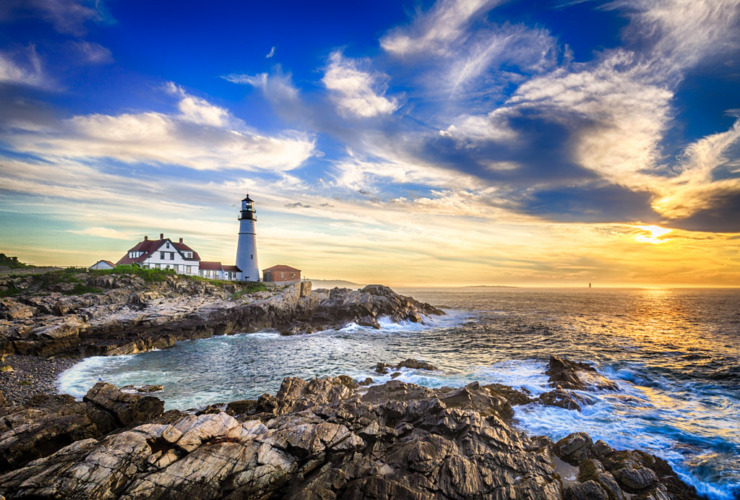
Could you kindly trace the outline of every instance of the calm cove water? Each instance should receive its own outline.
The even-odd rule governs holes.
[[[740,498],[740,290],[542,289],[472,287],[439,289],[397,289],[401,293],[440,306],[450,314],[429,320],[427,325],[383,323],[381,331],[350,325],[342,330],[286,338],[270,331],[178,343],[173,349],[124,356],[88,358],[60,375],[58,390],[81,397],[100,377],[117,385],[163,384],[166,408],[188,409],[276,392],[285,376],[308,378],[344,374],[360,379],[370,376],[378,383],[389,379],[372,372],[376,362],[396,362],[411,357],[426,360],[441,368],[440,372],[404,370],[400,380],[434,387],[496,382],[527,389],[535,395],[550,390],[543,372],[551,353],[591,363],[603,374],[619,383],[619,392],[585,392],[595,403],[578,412],[532,404],[516,408],[516,426],[532,434],[545,434],[555,440],[580,430],[619,449],[640,448],[667,459],[684,480],[696,486],[700,493],[714,499]]]

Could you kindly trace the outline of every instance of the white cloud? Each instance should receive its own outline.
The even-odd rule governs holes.
[[[99,44],[85,41],[81,41],[79,42],[70,42],[70,45],[73,49],[85,63],[92,64],[104,64],[111,63],[113,59],[111,51],[107,48]]]
[[[276,74],[270,75],[266,73],[262,73],[254,75],[240,74],[232,74],[221,77],[231,83],[238,84],[249,85],[261,90],[267,99],[273,102],[280,102],[295,103],[299,101],[299,93],[297,88],[293,85],[290,75],[283,75],[279,70]]]
[[[75,116],[47,129],[17,131],[5,139],[16,151],[58,158],[110,158],[129,163],[139,162],[182,166],[198,170],[219,170],[224,169],[285,171],[297,168],[314,153],[315,140],[300,132],[286,132],[278,136],[266,136],[252,131],[227,111],[204,100],[187,94],[180,87],[170,84],[167,91],[178,97],[179,114],[168,114],[155,112],[125,113],[117,115],[92,114]]]
[[[0,82],[4,82],[42,88],[46,88],[51,86],[43,71],[41,61],[33,45],[24,51],[24,62],[18,62],[19,57],[14,58],[10,54],[0,52]]]
[[[275,55],[276,47],[274,46],[272,46],[269,52],[265,57],[268,59],[273,57]]]
[[[483,187],[479,180],[456,171],[441,168],[410,158],[406,158],[401,154],[393,154],[388,147],[384,152],[379,147],[375,152],[384,154],[386,158],[376,158],[370,159],[357,157],[353,154],[333,165],[335,172],[333,186],[349,189],[355,191],[376,191],[376,185],[380,183],[389,182],[400,184],[414,184],[444,188],[474,189]]]
[[[703,59],[737,48],[740,41],[740,4],[735,0],[618,0],[609,5],[614,8],[624,9],[631,13],[632,23],[627,29],[628,36],[632,39],[653,44],[647,63],[652,66],[664,64],[667,71],[680,71],[695,65]]]
[[[225,127],[238,121],[231,117],[230,113],[226,109],[213,105],[204,99],[187,94],[182,88],[169,81],[165,88],[167,92],[180,98],[178,104],[178,108],[181,113],[180,118],[185,121],[200,125],[216,127]]]
[[[505,143],[512,143],[518,139],[518,134],[509,124],[507,120],[507,109],[497,109],[485,116],[473,115],[464,115],[457,118],[454,123],[445,130],[440,130],[440,135],[454,139],[461,145],[472,146],[478,143],[490,141]]]
[[[344,58],[340,52],[333,52],[330,57],[330,63],[323,77],[322,81],[331,94],[333,100],[342,114],[365,118],[394,113],[400,106],[397,99],[385,97],[387,75],[367,72],[358,68],[358,62]]]
[[[30,11],[53,25],[57,32],[79,36],[85,33],[85,23],[91,20],[100,20],[99,12],[84,5],[82,1],[74,0],[4,0],[0,5],[0,20],[12,19],[26,15]]]
[[[446,54],[448,46],[463,37],[467,36],[467,28],[474,17],[500,4],[502,0],[439,0],[430,11],[417,17],[410,27],[395,30],[381,38],[380,42],[383,49],[390,53],[401,57],[422,54]]]
[[[714,180],[713,175],[717,168],[733,164],[732,159],[740,156],[740,119],[729,130],[707,136],[690,145],[686,150],[679,166],[681,174],[658,185],[659,198],[653,201],[654,209],[668,218],[679,219],[688,217],[700,211],[712,208],[718,200],[730,196],[740,196],[740,179],[734,178]]]
[[[71,230],[68,232],[75,234],[92,236],[110,239],[125,240],[132,240],[137,236],[132,233],[122,232],[115,229],[104,227],[91,227],[81,230]]]

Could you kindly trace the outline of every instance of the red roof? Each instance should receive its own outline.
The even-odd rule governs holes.
[[[115,267],[115,264],[108,260],[103,260],[100,262],[103,262],[111,266],[111,267]]]
[[[266,269],[263,269],[263,272],[280,271],[300,272],[301,270],[285,265],[276,265]]]
[[[200,261],[199,268],[201,270],[218,270],[216,271],[222,270],[222,266],[220,262],[219,262]]]
[[[226,265],[222,266],[224,271],[235,272],[241,272],[241,269],[239,268],[235,265]]]
[[[143,262],[168,241],[174,248],[179,251],[184,260],[196,261],[200,260],[199,254],[183,243],[172,242],[169,238],[163,238],[156,240],[150,240],[147,238],[139,243],[127,251],[126,255],[119,260],[115,265],[128,265],[136,263],[139,264]],[[141,256],[134,258],[129,257],[130,252],[142,252]],[[185,259],[184,252],[192,252],[193,257]]]

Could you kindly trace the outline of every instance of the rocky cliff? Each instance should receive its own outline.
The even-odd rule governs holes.
[[[0,494],[10,498],[161,499],[197,498],[414,499],[484,498],[507,499],[697,499],[695,491],[681,482],[666,461],[640,451],[617,451],[583,433],[573,434],[555,443],[544,437],[530,437],[511,427],[512,405],[529,399],[511,388],[473,384],[457,389],[430,389],[393,380],[377,387],[360,388],[347,376],[306,381],[287,377],[276,395],[264,395],[257,400],[231,403],[224,412],[214,408],[196,415],[174,411],[163,413],[152,397],[124,396],[109,384],[97,384],[77,406],[74,424],[58,419],[60,402],[47,403],[48,409],[38,408],[36,418],[63,423],[27,431],[25,439],[47,447],[31,456],[34,447],[26,449],[25,463],[13,446],[27,419],[22,413],[28,409],[0,410],[3,420],[15,422],[16,429],[0,429],[0,448],[7,459],[2,464],[7,472],[0,477]],[[61,448],[62,440],[34,439],[52,434],[62,435],[72,442]],[[136,424],[145,414],[149,422]],[[104,436],[101,428],[114,429]]]
[[[209,337],[213,335],[276,329],[286,334],[309,333],[316,330],[342,326],[353,321],[378,328],[378,318],[388,316],[395,320],[423,321],[424,316],[444,313],[436,308],[396,294],[387,287],[372,285],[356,291],[341,289],[312,291],[310,282],[299,283],[277,290],[246,293],[236,284],[215,285],[203,280],[195,280],[180,276],[168,276],[162,282],[148,283],[138,276],[80,274],[73,276],[75,284],[59,283],[35,290],[33,278],[20,276],[6,278],[0,282],[0,290],[13,290],[18,295],[0,299],[0,354],[62,355],[78,356],[126,354],[157,348],[171,347],[177,340]],[[96,292],[70,296],[72,291],[89,289]]]

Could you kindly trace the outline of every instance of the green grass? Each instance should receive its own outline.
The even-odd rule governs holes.
[[[161,282],[166,281],[168,277],[177,275],[173,269],[148,269],[137,266],[127,265],[120,265],[111,270],[85,270],[94,276],[115,275],[131,275],[140,277],[147,282]]]
[[[86,268],[72,267],[35,275],[28,275],[28,288],[22,289],[10,282],[5,282],[6,290],[0,290],[0,297],[13,297],[25,294],[43,294],[59,288],[59,284],[73,284],[72,290],[62,291],[66,295],[80,295],[88,293],[103,293],[102,289],[87,285],[89,277],[104,276],[137,276],[149,283],[163,282],[172,277],[176,276],[181,279],[208,283],[222,289],[228,285],[240,288],[230,296],[233,301],[245,295],[268,290],[264,283],[250,283],[244,284],[239,282],[209,279],[197,276],[177,275],[173,269],[148,269],[132,265],[122,265],[110,270],[90,270]]]

